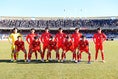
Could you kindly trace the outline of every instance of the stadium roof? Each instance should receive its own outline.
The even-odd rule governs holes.
[[[118,19],[118,16],[108,16],[94,17],[23,17],[9,16],[0,16],[0,20],[6,20],[4,19],[11,20],[50,20],[63,19]]]

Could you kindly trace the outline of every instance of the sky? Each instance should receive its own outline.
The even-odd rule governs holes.
[[[108,16],[118,16],[118,0],[0,0],[0,16],[15,16],[32,17],[91,17]]]

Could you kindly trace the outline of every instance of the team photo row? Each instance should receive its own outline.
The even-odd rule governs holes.
[[[9,35],[8,40],[11,45],[11,62],[17,62],[18,60],[19,51],[22,51],[24,54],[24,62],[28,62],[29,63],[31,62],[32,54],[33,52],[35,55],[36,61],[38,61],[38,53],[40,54],[41,62],[48,62],[52,60],[52,51],[55,51],[55,60],[58,62],[62,62],[66,61],[66,54],[68,51],[72,52],[72,56],[71,61],[75,62],[76,63],[80,63],[82,58],[82,53],[85,52],[88,56],[88,64],[91,64],[91,53],[89,45],[89,41],[87,40],[85,35],[79,32],[80,29],[79,28],[75,28],[75,32],[71,34],[68,34],[64,33],[62,28],[59,28],[56,34],[55,35],[50,33],[48,27],[46,27],[44,32],[40,35],[35,32],[35,28],[31,28],[30,33],[27,35],[25,39],[28,44],[28,50],[26,50],[25,45],[25,43],[23,39],[23,35],[20,33],[18,33],[18,29],[17,28],[13,28],[12,33]],[[103,33],[101,28],[96,28],[97,32],[94,34],[92,39],[95,45],[95,57],[94,61],[98,61],[97,59],[98,57],[98,53],[100,49],[102,61],[103,63],[105,62],[104,55],[103,43],[107,38],[107,36]],[[44,61],[44,57],[46,56],[46,61]],[[61,49],[61,53],[60,51]]]

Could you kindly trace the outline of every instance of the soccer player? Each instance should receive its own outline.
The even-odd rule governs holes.
[[[45,31],[41,36],[41,40],[43,44],[43,49],[42,58],[42,62],[44,62],[44,57],[46,49],[48,49],[49,40],[51,36],[51,34],[49,32],[49,28],[47,27],[46,26]]]
[[[25,48],[24,43],[22,40],[22,37],[20,36],[16,37],[19,39],[17,40],[16,40],[14,44],[15,44],[14,57],[14,61],[16,61],[16,54],[21,50],[24,52],[25,62],[27,61],[27,53]]]
[[[88,55],[88,64],[91,64],[90,60],[91,62],[91,54],[89,50],[89,44],[88,39],[87,41],[85,36],[80,37],[82,38],[79,42],[79,52],[77,56],[78,60],[77,62],[79,63],[80,61],[80,57],[83,52],[86,52]]]
[[[57,51],[57,43],[54,37],[52,36],[51,35],[49,42],[48,50],[47,59],[48,62],[48,59],[51,60],[51,52],[53,49],[56,53]]]
[[[34,39],[31,44],[30,49],[28,56],[28,62],[32,61],[31,60],[32,53],[35,52],[35,53],[39,52],[41,56],[41,60],[42,59],[42,55],[41,46],[41,42],[38,36],[35,36]]]
[[[97,33],[94,34],[93,39],[95,46],[96,52],[95,57],[95,61],[97,61],[99,49],[101,51],[102,61],[103,62],[105,62],[104,57],[103,43],[106,39],[107,37],[103,32],[102,34],[102,29],[101,28],[97,28]]]
[[[29,50],[28,54],[29,54],[31,47],[32,41],[33,41],[35,36],[37,36],[39,35],[35,33],[35,29],[33,27],[31,30],[31,33],[26,36],[26,40],[29,45]],[[38,60],[36,51],[35,54],[36,60]]]
[[[60,61],[60,56],[59,51],[61,48],[63,53],[63,45],[66,35],[67,34],[63,33],[63,29],[61,28],[58,29],[59,32],[55,35],[55,39],[57,42],[57,49],[56,58],[58,61],[59,63]]]
[[[65,61],[66,59],[66,54],[69,50],[70,51],[73,53],[73,51],[74,47],[73,42],[70,36],[67,36],[63,45],[63,49],[61,62]]]
[[[74,43],[74,52],[73,52],[73,58],[72,58],[72,61],[76,61],[76,58],[77,56],[76,56],[76,52],[78,48],[78,44],[79,44],[79,42],[82,35],[82,33],[79,32],[79,28],[75,28],[75,33],[72,34],[72,39]],[[79,51],[78,52],[79,53]],[[80,56],[81,56],[81,55]],[[81,57],[80,58],[81,58]]]
[[[21,34],[17,32],[19,30],[17,28],[13,28],[12,33],[9,35],[8,40],[10,42],[11,46],[12,53],[11,54],[11,61],[13,61],[14,54],[15,46],[14,44],[17,39],[18,36],[23,36]],[[17,55],[17,60],[18,58],[18,53]]]

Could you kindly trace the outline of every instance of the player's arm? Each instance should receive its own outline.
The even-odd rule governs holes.
[[[9,43],[12,44],[12,34],[10,34],[8,38]]]
[[[15,51],[17,47],[17,41],[14,42],[15,47]]]
[[[96,43],[96,36],[94,34],[93,38],[93,42]]]
[[[103,40],[104,42],[107,38],[107,37],[104,33],[103,35],[104,39]]]
[[[43,44],[44,42],[44,38],[43,40],[44,35],[42,34],[40,39]]]
[[[27,35],[26,38],[27,43],[30,44],[29,39],[29,35]]]

